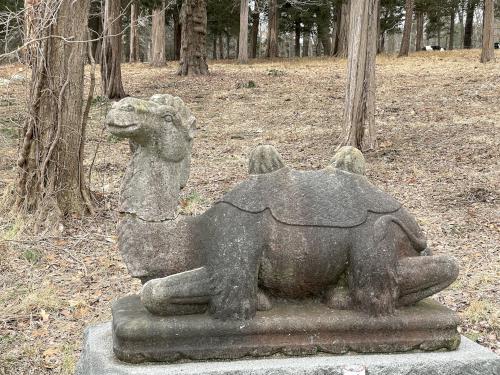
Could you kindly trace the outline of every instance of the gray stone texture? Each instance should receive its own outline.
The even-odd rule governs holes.
[[[335,356],[329,355],[319,355],[312,357],[298,357],[288,358],[276,357],[265,359],[232,361],[228,362],[221,361],[168,364],[150,364],[134,365],[121,362],[114,357],[112,349],[112,343],[111,322],[90,327],[86,330],[83,349],[76,371],[76,375],[328,375],[342,375],[342,368],[348,365],[365,365],[368,375],[500,375],[500,357],[463,336],[459,350],[450,352],[356,355]]]
[[[371,317],[364,312],[331,309],[316,301],[312,300],[293,303],[277,303],[272,310],[260,312],[252,319],[244,322],[218,320],[207,314],[200,314],[165,317],[149,314],[136,295],[119,299],[113,306],[113,347],[117,358],[130,363],[149,362],[170,362],[186,360],[229,359],[270,356],[278,354],[291,355],[307,355],[319,353],[345,354],[350,352],[373,353],[402,352],[416,350],[455,350],[459,344],[460,336],[457,331],[458,317],[455,313],[431,300],[423,301],[414,306],[402,308],[389,318],[383,317]]]

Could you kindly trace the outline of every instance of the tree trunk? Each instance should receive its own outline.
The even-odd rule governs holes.
[[[122,46],[121,11],[121,0],[106,0],[104,14],[104,26],[102,47],[101,56],[101,75],[103,95],[111,99],[119,99],[126,96],[122,83],[121,70]]]
[[[258,36],[259,30],[260,16],[260,12],[255,10],[252,13],[252,34],[251,39],[252,37],[251,48],[251,57],[253,58],[257,58]]]
[[[405,7],[405,20],[403,33],[399,57],[408,56],[409,54],[410,41],[412,25],[413,18],[414,0],[406,0]]]
[[[92,208],[83,179],[83,159],[87,109],[83,110],[84,94],[84,64],[89,47],[87,43],[73,43],[72,40],[80,41],[88,39],[87,27],[90,0],[62,0],[58,6],[59,1],[42,1],[33,6],[36,17],[30,37],[33,41],[35,55],[31,56],[32,79],[30,85],[28,108],[29,115],[25,123],[19,152],[16,203],[14,207],[23,212],[35,213],[35,231],[42,229],[52,229],[63,215],[74,214],[80,215]],[[93,91],[92,86],[89,98]]]
[[[486,63],[495,60],[494,41],[494,23],[495,19],[494,12],[494,0],[485,0],[484,11],[483,31],[482,44],[483,42],[482,49],[481,57],[480,59],[481,63]]]
[[[344,58],[347,57],[348,51],[348,46],[349,24],[350,14],[351,0],[347,0],[342,2],[340,18],[340,24],[338,28],[337,27],[338,32],[335,55],[338,57]]]
[[[217,58],[217,40],[216,35],[213,35],[213,40],[212,53],[212,57],[215,61]]]
[[[230,59],[230,34],[227,32],[225,32],[226,36],[226,59]]]
[[[139,48],[138,25],[138,5],[136,2],[132,2],[130,8],[131,8],[130,15],[130,46],[129,63],[136,63],[139,59]]]
[[[348,145],[361,149],[374,149],[376,145],[375,126],[375,64],[377,48],[377,32],[379,0],[352,0],[350,15],[350,34],[348,52],[348,63],[346,97],[344,113],[344,132],[341,146]]]
[[[309,55],[309,47],[311,35],[310,37],[310,31],[308,27],[304,32],[303,35],[303,39],[302,56],[304,57],[308,57]]]
[[[175,61],[180,59],[181,39],[181,25],[179,21],[179,14],[177,10],[176,8],[173,13],[174,26],[174,57]],[[214,54],[214,58],[215,60],[215,56]]]
[[[475,9],[477,4],[477,0],[469,0],[469,1],[467,5],[466,17],[464,33],[464,40],[463,44],[465,49],[471,49],[472,47],[473,22],[474,14]]]
[[[266,54],[268,58],[274,58],[279,56],[278,43],[278,0],[269,0],[268,30],[268,37],[267,50]]]
[[[415,47],[416,51],[421,51],[423,46],[423,42],[424,24],[424,15],[422,11],[418,11],[417,13],[416,11],[416,20],[417,26],[416,24],[417,29],[416,32]]]
[[[152,12],[151,44],[152,51],[151,54],[152,54],[151,65],[155,67],[161,67],[166,65],[166,35],[165,12],[165,0],[162,0],[158,5]]]
[[[301,34],[301,24],[300,20],[296,20],[298,21],[295,21],[295,36],[294,51],[295,57],[300,57],[301,55],[301,46],[300,42]]]
[[[219,52],[218,59],[224,59],[224,51],[223,44],[222,33],[219,33],[218,36],[218,48]]]
[[[244,64],[248,64],[248,10],[249,12],[248,4],[248,0],[241,0],[240,7],[240,23],[239,42],[238,57],[239,63]]]
[[[460,40],[461,46],[463,49],[464,33],[464,8],[461,6],[460,6],[458,14],[460,26]]]
[[[453,50],[454,48],[454,43],[455,25],[456,11],[454,7],[451,11],[450,18],[450,30],[448,50]]]
[[[209,73],[206,58],[206,41],[207,19],[206,0],[184,0],[182,5],[180,21],[182,26],[181,41],[181,53],[179,75],[205,75]]]

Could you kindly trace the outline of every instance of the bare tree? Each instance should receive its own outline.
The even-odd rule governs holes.
[[[424,26],[424,13],[421,11],[417,11],[416,14],[416,30],[415,47],[416,51],[420,51],[421,50],[423,46],[422,44],[423,40]]]
[[[268,29],[268,36],[266,56],[269,58],[274,58],[279,56],[278,39],[278,0],[269,0]]]
[[[206,47],[207,19],[206,0],[184,0],[182,5],[180,17],[181,29],[181,42],[179,75],[204,75],[208,74],[208,66],[206,60]]]
[[[165,13],[165,0],[161,0],[152,12],[151,44],[151,65],[157,67],[166,66],[166,36]]]
[[[349,23],[349,16],[350,10],[351,0],[344,0],[339,8],[337,15],[337,27],[335,48],[334,52],[335,56],[340,57],[347,57],[348,51],[348,45]]]
[[[87,41],[88,33],[87,28],[90,0],[41,0],[33,3],[31,29],[26,43],[30,44],[32,53],[28,61],[31,71],[28,106],[28,116],[23,129],[23,136],[19,152],[16,202],[15,207],[23,212],[35,213],[35,232],[42,228],[51,228],[66,214],[82,214],[93,208],[83,178],[83,158],[86,123],[93,90],[92,85],[85,109],[82,104],[84,100],[84,64],[87,53],[91,48]]]
[[[375,126],[375,64],[377,49],[378,8],[381,0],[352,0],[350,12],[350,23],[346,96],[344,112],[344,130],[340,146],[349,145],[361,149],[374,149],[376,145]]]
[[[405,20],[403,33],[400,51],[399,53],[399,57],[408,56],[409,52],[411,32],[413,20],[414,0],[406,0],[405,5]]]
[[[240,21],[239,44],[239,49],[238,58],[240,63],[244,64],[248,63],[248,4],[248,0],[241,0],[240,9]]]
[[[129,63],[136,63],[139,59],[139,47],[138,24],[138,5],[136,1],[132,1],[130,8],[130,46]]]
[[[258,1],[254,1],[254,8],[252,12],[252,21],[251,42],[251,55],[252,59],[257,57],[258,37],[259,32],[260,16],[260,11],[258,3]]]
[[[483,32],[483,41],[481,57],[480,59],[481,63],[486,63],[491,61],[495,61],[494,40],[494,24],[495,20],[494,9],[494,0],[485,0],[484,9]]]
[[[103,95],[111,99],[119,99],[126,96],[122,83],[121,70],[122,47],[121,6],[121,0],[105,0],[104,19],[103,38],[101,56],[101,77],[102,81]]]

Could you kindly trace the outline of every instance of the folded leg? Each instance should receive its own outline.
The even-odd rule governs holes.
[[[144,284],[141,294],[141,300],[147,310],[156,315],[183,315],[203,313],[208,307],[212,290],[211,279],[206,269],[204,267],[180,273],[163,278],[153,279]]]

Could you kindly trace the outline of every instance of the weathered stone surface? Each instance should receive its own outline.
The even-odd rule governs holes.
[[[164,317],[152,315],[144,307],[137,296],[130,296],[118,300],[113,307],[113,344],[116,357],[126,362],[196,360],[270,356],[275,354],[296,355],[306,355],[320,353],[342,353],[353,352],[366,353],[399,352],[415,350],[455,350],[459,344],[460,337],[457,332],[458,316],[450,310],[430,300],[423,301],[415,306],[403,308],[390,317],[375,318],[361,312],[333,310],[320,303],[312,301],[293,304],[287,303],[277,304],[271,311],[259,312],[254,319],[245,322],[217,320],[206,314]]]
[[[449,256],[429,256],[425,238],[416,221],[397,201],[371,184],[364,175],[364,162],[361,152],[351,148],[342,149],[334,158],[334,165],[318,171],[297,171],[284,167],[278,152],[270,146],[260,146],[252,156],[250,170],[256,173],[233,189],[202,215],[192,218],[178,217],[177,204],[180,189],[187,180],[195,119],[181,100],[168,95],[155,95],[149,101],[127,98],[113,105],[106,121],[111,132],[117,136],[129,138],[133,143],[134,155],[125,175],[122,189],[120,210],[123,216],[119,224],[119,247],[132,275],[143,280],[142,303],[149,312],[159,316],[170,316],[169,321],[180,323],[179,327],[155,326],[155,337],[171,337],[171,329],[180,328],[180,335],[190,332],[183,324],[201,319],[197,324],[223,324],[219,328],[240,326],[254,327],[260,341],[273,340],[273,324],[262,323],[263,315],[283,325],[307,321],[312,331],[321,332],[321,322],[293,316],[290,311],[300,314],[300,310],[280,310],[283,302],[302,305],[306,299],[316,298],[320,309],[337,308],[347,310],[338,314],[346,323],[344,331],[356,330],[359,310],[371,323],[384,321],[389,333],[398,330],[398,308],[411,305],[443,289],[456,279],[458,272],[457,262]],[[147,351],[152,342],[150,324],[143,310],[133,326],[115,314],[115,336],[127,345],[138,344],[137,350]],[[195,330],[196,336],[203,341],[219,337],[227,357],[237,357],[248,348],[247,336],[233,330],[234,336],[215,336],[214,331]],[[350,343],[347,348],[365,351],[401,350],[403,330],[397,336],[380,333],[370,336],[372,342]],[[208,341],[203,347],[190,340],[184,351],[199,351],[199,358],[217,358],[219,351],[211,351]],[[293,353],[303,336],[298,335],[297,340],[279,350]],[[384,336],[383,344],[376,340]],[[337,346],[329,351],[340,351]]]
[[[262,375],[343,375],[342,368],[348,365],[362,365],[366,367],[366,375],[498,375],[500,371],[500,357],[463,336],[458,350],[450,352],[433,352],[394,354],[349,355],[345,356],[319,355],[312,357],[273,358],[248,360],[166,364],[149,364],[135,365],[122,362],[116,359],[112,350],[112,335],[110,322],[101,325],[89,327],[86,332],[81,356],[77,368],[76,375]]]
[[[335,154],[331,164],[336,168],[353,173],[364,175],[366,170],[365,159],[361,151],[351,146],[344,146]]]

